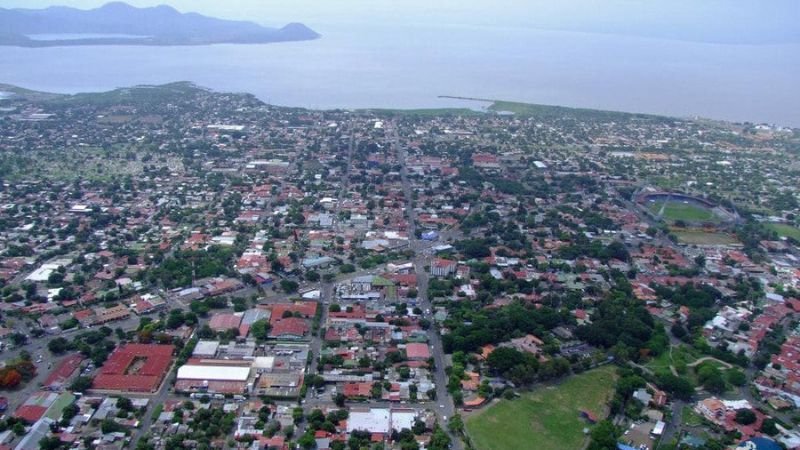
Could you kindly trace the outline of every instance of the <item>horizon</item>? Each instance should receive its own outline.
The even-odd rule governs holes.
[[[626,0],[576,0],[566,3],[543,0],[495,0],[437,1],[409,0],[401,4],[387,0],[346,0],[342,2],[320,2],[316,0],[279,1],[237,0],[222,3],[210,0],[130,0],[122,2],[137,7],[170,6],[183,13],[192,12],[225,19],[253,21],[263,25],[274,26],[291,22],[302,22],[313,29],[315,23],[321,27],[364,23],[397,25],[428,24],[509,27],[631,35],[662,39],[712,43],[716,42],[755,45],[800,42],[800,28],[795,26],[800,15],[800,2],[780,0],[770,2],[770,8],[764,8],[761,2],[749,0],[732,3],[722,0],[712,0],[701,2],[656,0],[645,4]],[[66,6],[81,9],[93,9],[112,2],[101,0],[77,0],[62,2],[47,0],[6,0],[0,6],[7,8],[37,9],[52,6]]]

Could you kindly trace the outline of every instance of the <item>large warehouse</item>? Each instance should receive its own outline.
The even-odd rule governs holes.
[[[251,376],[251,361],[238,361],[227,364],[211,364],[190,360],[189,363],[179,368],[175,385],[175,390],[179,392],[202,392],[232,394],[239,394],[249,392]]]

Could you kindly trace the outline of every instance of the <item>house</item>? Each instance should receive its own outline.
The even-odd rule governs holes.
[[[305,320],[291,317],[279,320],[273,324],[268,336],[269,338],[278,339],[287,339],[292,340],[301,339],[307,335],[309,331],[309,328]]]
[[[409,343],[406,347],[406,354],[408,359],[412,361],[424,361],[428,360],[431,356],[430,350],[428,344],[422,343]]]
[[[349,399],[360,398],[370,398],[372,389],[372,383],[366,382],[351,382],[343,385],[342,390],[343,395]]]

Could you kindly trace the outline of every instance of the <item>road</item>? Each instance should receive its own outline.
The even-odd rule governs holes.
[[[417,277],[418,299],[418,304],[421,309],[428,314],[426,318],[433,324],[433,307],[428,296],[428,286],[429,278],[425,268],[427,260],[424,254],[426,249],[430,247],[432,243],[416,239],[416,213],[413,198],[412,187],[407,174],[407,151],[401,144],[397,131],[397,126],[393,125],[391,131],[393,147],[396,151],[401,168],[400,172],[404,195],[406,202],[405,206],[408,224],[409,236],[409,248],[415,252],[414,266]],[[452,398],[447,391],[447,376],[445,372],[445,355],[440,336],[435,326],[431,326],[427,332],[427,335],[435,365],[434,380],[436,386],[437,406],[434,410],[440,419],[443,429],[450,435],[453,450],[462,450],[463,446],[460,437],[450,432],[447,427],[447,418],[453,417],[456,411]]]

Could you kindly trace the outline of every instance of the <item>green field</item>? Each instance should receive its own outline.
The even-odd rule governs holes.
[[[383,116],[416,116],[422,118],[431,118],[441,116],[473,116],[483,114],[479,111],[466,108],[434,108],[426,109],[375,109],[359,110],[362,111],[368,111]]]
[[[587,438],[582,431],[588,426],[586,421],[580,417],[581,410],[587,410],[599,417],[605,417],[607,410],[607,404],[613,393],[616,377],[615,368],[610,365],[574,376],[557,386],[541,387],[514,400],[503,400],[467,418],[466,428],[476,450],[513,450],[522,449],[553,450],[578,450],[584,447]]]
[[[682,410],[682,423],[684,426],[697,427],[701,426],[704,422],[703,418],[695,412],[692,408],[688,406],[684,406]]]
[[[690,347],[681,345],[679,346],[671,347],[671,351],[667,351],[662,353],[645,364],[645,366],[657,374],[671,372],[670,368],[671,364],[677,368],[683,368],[684,373],[686,370],[686,366],[692,363],[700,357],[698,353]]]
[[[695,204],[676,201],[667,201],[664,207],[664,201],[655,201],[648,204],[650,211],[657,215],[661,213],[662,205],[664,208],[662,218],[671,221],[681,220],[686,221],[703,221],[701,222],[715,221],[716,217],[711,210]]]
[[[782,224],[767,224],[766,226],[770,229],[774,230],[779,236],[784,237],[790,237],[797,240],[800,240],[800,228],[795,227],[790,225]]]
[[[672,232],[678,239],[681,243],[697,245],[724,245],[737,244],[739,242],[733,235],[719,232],[709,232],[693,230],[677,230]]]

